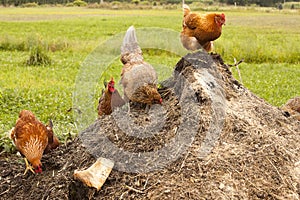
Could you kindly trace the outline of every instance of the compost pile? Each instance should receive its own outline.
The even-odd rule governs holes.
[[[24,163],[21,157],[16,155],[2,155],[0,163],[0,199],[299,199],[300,193],[300,122],[278,108],[270,105],[262,99],[253,94],[233,78],[228,65],[224,64],[220,56],[216,54],[206,55],[202,51],[184,56],[176,65],[173,76],[162,83],[159,91],[164,101],[161,106],[154,106],[146,113],[145,108],[132,104],[129,113],[122,108],[115,111],[112,115],[103,117],[97,120],[81,133],[79,137],[62,145],[57,149],[49,154],[43,156],[43,174],[36,174],[28,173],[24,176]],[[87,168],[93,164],[99,156],[113,160],[115,164],[114,168],[105,183],[99,191],[85,186],[80,182],[73,179],[74,170]]]

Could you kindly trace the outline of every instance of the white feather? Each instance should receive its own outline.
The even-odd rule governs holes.
[[[127,31],[124,37],[123,42],[121,49],[121,53],[122,55],[126,54],[135,53],[141,53],[141,50],[139,46],[137,41],[136,32],[134,26],[130,26]]]

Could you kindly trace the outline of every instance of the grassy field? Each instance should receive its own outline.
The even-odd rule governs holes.
[[[115,35],[125,31],[129,26],[133,25],[137,28],[150,27],[166,28],[177,31],[181,30],[182,15],[181,10],[105,10],[81,8],[0,8],[0,138],[1,136],[0,147],[4,147],[8,151],[10,147],[10,142],[7,138],[7,133],[14,124],[21,109],[31,109],[41,121],[46,122],[51,118],[54,123],[56,132],[62,140],[69,134],[75,136],[78,132],[72,113],[68,111],[72,106],[72,95],[74,91],[76,77],[85,58],[96,48]],[[215,51],[222,55],[226,63],[233,63],[234,58],[246,60],[240,66],[242,81],[246,87],[275,106],[281,106],[290,98],[300,94],[300,11],[279,11],[275,10],[261,11],[250,9],[232,9],[224,8],[227,20],[221,37],[215,43]],[[145,57],[151,64],[168,66],[163,73],[169,74],[180,56],[157,50],[145,50]],[[52,59],[52,64],[48,66],[29,66],[25,64],[32,49],[37,43],[44,47],[46,54]],[[118,79],[120,72],[121,64],[116,57],[112,62],[106,74],[103,74],[101,81],[99,76],[99,85],[94,97],[96,106],[98,97],[100,93],[102,79],[108,79],[112,73]],[[236,69],[232,68],[234,75],[239,79]]]

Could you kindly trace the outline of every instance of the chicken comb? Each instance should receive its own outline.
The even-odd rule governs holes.
[[[114,85],[115,82],[113,77],[111,77],[110,82],[111,83],[113,83]]]
[[[225,14],[223,13],[222,12],[221,16],[225,21]]]

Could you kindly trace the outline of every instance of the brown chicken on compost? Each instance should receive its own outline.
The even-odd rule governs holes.
[[[118,107],[119,107],[125,104],[125,102],[120,95],[118,91],[115,87],[115,83],[113,78],[113,76],[108,84],[105,84],[106,89],[103,92],[101,97],[100,97],[97,109],[98,111],[98,115],[99,117],[103,115],[110,115],[115,108]]]
[[[125,101],[131,100],[132,102],[143,103],[149,105],[162,103],[162,99],[160,95],[157,90],[157,75],[155,69],[151,65],[144,61],[141,49],[138,44],[134,27],[132,25],[128,30],[123,40],[123,44],[121,48],[121,60],[124,65],[123,66],[121,76],[121,83],[124,89],[124,95]]]
[[[24,175],[29,169],[34,173],[42,173],[42,166],[41,159],[44,151],[50,151],[51,149],[56,148],[59,144],[58,138],[53,135],[52,123],[46,126],[37,119],[31,111],[26,110],[22,110],[19,115],[19,117],[14,128],[12,129],[11,134],[11,138],[16,146],[19,152],[25,157],[26,169]],[[28,162],[28,161],[32,164],[32,168]]]

